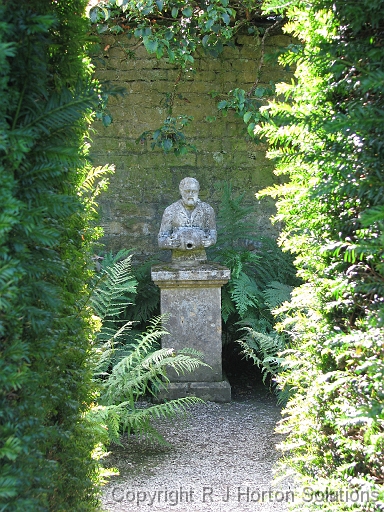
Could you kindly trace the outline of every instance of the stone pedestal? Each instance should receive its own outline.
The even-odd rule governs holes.
[[[206,400],[222,402],[231,401],[231,389],[227,380],[223,377],[222,368],[221,309],[221,287],[230,279],[230,271],[226,267],[213,263],[201,263],[194,265],[184,265],[180,263],[157,265],[152,268],[152,279],[161,289],[161,314],[168,317],[166,326],[170,334],[162,339],[162,347],[171,347],[178,351],[184,348],[191,348],[197,350],[203,354],[203,361],[209,365],[200,367],[193,372],[181,376],[172,371],[168,374],[170,381],[167,390],[160,395],[159,399],[171,399],[186,396],[197,396]]]

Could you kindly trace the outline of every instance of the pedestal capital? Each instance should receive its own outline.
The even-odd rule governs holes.
[[[230,278],[230,270],[224,266],[214,262],[208,262],[195,265],[181,264],[169,263],[171,264],[161,264],[153,266],[151,270],[151,275],[153,282],[162,289],[164,288],[195,287],[220,287],[227,283]]]

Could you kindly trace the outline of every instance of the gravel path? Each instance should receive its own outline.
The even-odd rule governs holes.
[[[114,447],[107,460],[108,465],[119,469],[120,474],[112,478],[104,490],[103,504],[107,512],[135,511],[216,512],[249,511],[278,512],[287,510],[287,503],[291,502],[291,492],[287,483],[272,485],[272,470],[278,456],[275,447],[280,437],[274,433],[275,424],[280,418],[280,409],[276,406],[275,399],[261,389],[252,392],[252,396],[235,396],[232,402],[227,404],[207,403],[194,406],[189,417],[162,423],[156,427],[172,445],[168,447],[149,444],[134,438],[123,438],[123,447]]]

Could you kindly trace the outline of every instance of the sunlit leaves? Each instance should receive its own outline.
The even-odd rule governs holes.
[[[151,148],[154,149],[157,147],[162,149],[165,154],[172,152],[176,155],[184,155],[191,151],[196,151],[196,147],[188,141],[183,129],[194,119],[190,116],[180,115],[176,117],[170,116],[166,118],[162,126],[153,131],[147,131],[141,134],[136,141],[138,143],[142,143],[147,140],[151,140]]]
[[[280,57],[283,62],[296,63],[296,82],[289,85],[278,85],[277,90],[285,96],[268,105],[272,123],[259,125],[258,132],[267,138],[272,147],[269,153],[277,162],[277,172],[290,181],[265,192],[278,198],[276,219],[285,224],[280,239],[283,246],[295,253],[300,275],[309,282],[295,291],[292,302],[279,310],[285,317],[280,326],[294,339],[296,349],[285,354],[286,370],[279,384],[294,388],[294,396],[288,404],[282,431],[288,434],[285,448],[291,451],[286,463],[296,472],[297,480],[316,487],[320,481],[331,488],[346,487],[353,481],[357,488],[367,487],[383,494],[382,477],[383,410],[384,268],[383,260],[384,230],[383,144],[384,108],[381,86],[384,68],[382,31],[377,28],[383,20],[381,3],[362,0],[357,8],[346,1],[315,1],[311,7],[299,1],[286,4],[284,9],[289,22],[284,28],[306,44],[290,48],[290,52]],[[268,9],[280,8],[277,0],[265,1]],[[296,503],[295,509],[312,510],[308,505]],[[330,505],[327,510],[340,510],[340,504]],[[375,509],[375,502],[363,509]]]
[[[89,14],[91,22],[99,33],[109,31],[116,33],[124,30],[142,40],[145,47],[149,53],[156,54],[157,58],[168,56],[171,62],[176,63],[182,67],[190,66],[194,61],[192,53],[199,47],[212,56],[217,57],[231,38],[233,34],[233,28],[230,21],[235,19],[236,13],[227,0],[215,0],[203,5],[198,2],[188,2],[172,0],[164,0],[136,2],[132,0],[121,0],[117,2],[113,0],[105,0],[92,7]]]

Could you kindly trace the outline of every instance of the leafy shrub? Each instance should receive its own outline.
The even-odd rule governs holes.
[[[259,127],[258,133],[267,137],[271,145],[270,156],[276,159],[279,173],[286,175],[285,183],[265,192],[277,198],[277,219],[285,224],[281,240],[285,248],[297,253],[296,263],[305,284],[293,291],[291,302],[280,308],[280,328],[291,337],[291,347],[284,355],[285,367],[278,378],[282,387],[295,390],[286,407],[281,429],[287,436],[282,448],[286,451],[285,465],[294,471],[297,488],[305,486],[330,496],[322,502],[307,499],[295,501],[295,510],[382,510],[384,505],[384,467],[382,453],[384,435],[383,396],[384,283],[383,262],[384,192],[383,100],[382,87],[384,79],[383,20],[382,2],[362,0],[357,4],[336,0],[320,0],[308,5],[297,0],[284,7],[274,0],[267,0],[264,5],[270,10],[278,10],[289,19],[285,29],[300,40],[282,58],[283,63],[297,65],[296,82],[275,86],[281,97],[268,107],[273,122]],[[350,500],[352,491],[361,498]]]
[[[0,510],[20,511],[73,510],[95,510],[98,505],[98,463],[92,456],[99,437],[85,416],[95,392],[89,360],[94,327],[90,309],[81,307],[88,294],[87,285],[90,275],[90,246],[97,233],[93,226],[95,216],[94,191],[90,184],[89,166],[84,138],[98,102],[97,84],[93,84],[86,54],[88,24],[84,14],[86,3],[80,0],[60,1],[22,1],[17,3],[4,1],[0,7],[0,62],[0,308]]]

